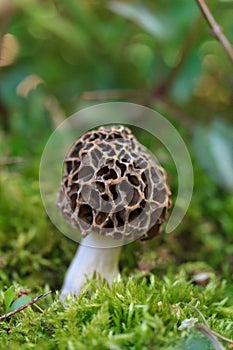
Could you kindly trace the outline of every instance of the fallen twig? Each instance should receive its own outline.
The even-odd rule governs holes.
[[[225,337],[214,331],[210,328],[204,316],[200,310],[196,307],[187,303],[182,302],[181,304],[182,304],[191,308],[195,310],[199,315],[202,319],[204,324],[198,324],[194,327],[206,335],[207,335],[208,332],[209,338],[210,339],[214,339],[214,337],[216,337],[227,343],[233,344],[233,340],[230,339]],[[210,336],[211,333],[212,337],[212,338]],[[219,349],[221,349],[220,347]],[[222,349],[224,349],[223,347]]]
[[[211,333],[211,335],[222,340],[223,341],[227,342],[225,343],[233,344],[233,340],[227,338],[222,336],[222,335],[217,333],[211,330],[209,326],[205,326],[205,325],[200,323],[195,326],[197,330],[198,330],[204,334],[206,334],[206,335]]]
[[[213,34],[218,40],[221,44],[228,55],[232,63],[233,63],[233,48],[231,44],[224,34],[221,27],[218,24],[215,20],[207,5],[204,0],[196,0],[196,1],[202,12],[211,29]]]
[[[226,349],[221,343],[220,344],[216,338],[216,336],[214,336],[212,331],[211,331],[209,327],[208,327],[203,324],[197,324],[195,327],[195,328],[206,336],[210,341],[216,350],[226,350]]]
[[[197,312],[202,319],[204,323],[208,328],[209,326],[204,316],[200,310],[196,307],[190,304],[183,302],[182,303],[182,304],[191,308]]]
[[[0,317],[0,321],[2,321],[9,317],[10,317],[26,308],[31,305],[32,305],[49,294],[50,294],[53,292],[51,291],[44,293],[33,299],[29,302],[22,306],[8,313],[3,315]]]
[[[4,157],[0,157],[0,167],[3,166],[13,164],[19,163],[23,161],[23,158],[19,157],[8,157],[10,158]]]
[[[132,89],[114,89],[110,90],[103,90],[87,91],[83,92],[80,96],[81,99],[88,100],[100,100],[119,99],[125,99],[143,97],[147,97],[148,93],[144,91],[140,90]]]
[[[138,102],[140,98],[143,100],[143,105],[150,107],[153,103],[157,104],[161,106],[163,110],[167,111],[169,113],[173,114],[174,119],[179,121],[188,128],[192,129],[195,124],[194,120],[182,110],[169,100],[170,99],[163,95],[152,96],[154,95],[149,91],[121,89],[116,89],[112,90],[101,90],[87,91],[81,94],[80,97],[81,99],[86,100],[105,101],[119,99],[130,99],[131,101],[135,99]]]

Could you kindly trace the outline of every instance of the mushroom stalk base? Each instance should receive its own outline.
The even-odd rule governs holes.
[[[67,271],[61,293],[61,299],[65,300],[67,294],[78,295],[86,282],[86,277],[91,278],[95,271],[108,281],[110,285],[119,272],[118,265],[119,257],[121,249],[121,246],[108,248],[108,237],[104,237],[97,234],[90,233],[87,237],[83,239],[72,262]],[[98,248],[104,246],[107,248]]]

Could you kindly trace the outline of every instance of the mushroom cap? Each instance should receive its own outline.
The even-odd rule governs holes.
[[[145,240],[152,238],[159,233],[161,224],[165,221],[167,212],[171,205],[170,190],[166,183],[166,171],[158,165],[147,149],[137,141],[130,129],[122,125],[101,127],[97,130],[86,132],[74,145],[69,151],[64,160],[64,174],[58,196],[57,205],[63,216],[70,225],[80,230],[83,237],[91,232],[95,232],[101,235],[110,236],[116,239],[129,238]]]

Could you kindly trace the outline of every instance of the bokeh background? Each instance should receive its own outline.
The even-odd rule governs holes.
[[[232,299],[233,251],[233,175],[232,118],[233,84],[232,63],[221,45],[212,34],[195,1],[179,0],[138,1],[24,0],[0,0],[0,30],[1,36],[0,59],[0,270],[0,289],[10,285],[13,281],[28,288],[36,288],[49,284],[52,290],[60,289],[64,273],[76,249],[76,245],[56,230],[45,213],[39,193],[38,173],[41,154],[48,138],[54,129],[67,117],[84,107],[107,101],[124,101],[142,104],[162,113],[177,129],[184,139],[192,158],[195,180],[192,202],[185,218],[173,234],[163,235],[149,244],[132,244],[125,247],[120,262],[121,270],[127,276],[131,274],[151,271],[161,277],[169,271],[175,272],[181,265],[192,276],[201,271],[212,273],[228,282],[228,294]],[[210,9],[229,40],[233,43],[233,2],[229,0],[208,1]],[[168,172],[168,178],[173,194],[177,189],[176,170],[160,148],[156,150],[148,135],[138,133],[138,138],[159,155],[159,159]]]

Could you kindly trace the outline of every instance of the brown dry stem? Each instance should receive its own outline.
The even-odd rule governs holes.
[[[224,34],[222,29],[216,21],[213,16],[204,0],[196,0],[196,1],[202,12],[208,24],[211,29],[213,34],[219,42],[220,42],[231,61],[232,64],[233,62],[233,48],[231,44],[227,38]]]
[[[29,302],[22,306],[8,313],[1,316],[0,318],[0,322],[3,321],[9,317],[10,317],[19,312],[23,310],[29,306],[32,305],[49,294],[50,294],[53,292],[51,291],[45,293],[40,295],[33,299]]]

